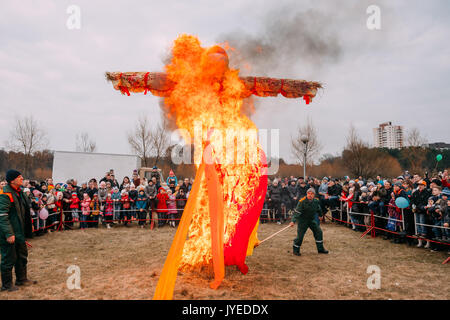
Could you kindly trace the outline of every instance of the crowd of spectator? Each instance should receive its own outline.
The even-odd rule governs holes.
[[[77,179],[71,179],[63,183],[56,183],[50,178],[40,182],[24,179],[22,189],[29,199],[35,234],[40,235],[59,229],[71,230],[77,227],[81,229],[92,228],[98,228],[100,222],[109,229],[114,225],[121,224],[128,227],[134,220],[142,228],[149,224],[161,227],[167,224],[175,228],[179,221],[192,185],[192,179],[187,178],[179,182],[172,170],[165,182],[161,181],[161,170],[154,166],[149,178],[141,178],[135,169],[130,177],[125,176],[120,184],[116,178],[112,169],[106,173],[104,177],[99,180],[93,178],[79,186]],[[0,186],[4,185],[7,181],[1,181]]]
[[[317,218],[321,223],[325,223],[327,219],[349,226],[355,231],[365,232],[372,224],[371,219],[373,215],[376,234],[395,243],[405,243],[437,251],[443,248],[448,249],[450,242],[450,217],[449,210],[450,182],[447,170],[432,177],[427,174],[423,177],[408,172],[394,179],[389,179],[379,176],[375,179],[351,178],[347,176],[342,178],[324,177],[320,180],[313,177],[294,177],[269,179],[264,205],[260,218],[261,223],[274,222],[281,224],[289,220],[299,200],[305,197],[308,188],[314,188],[322,209]],[[135,169],[130,177],[125,176],[120,184],[116,178],[113,170],[108,171],[99,181],[94,177],[80,186],[75,178],[62,183],[56,183],[50,178],[40,182],[24,179],[23,190],[29,196],[35,233],[39,235],[61,228],[66,229],[81,228],[97,228],[100,223],[109,228],[115,225],[130,226],[134,221],[142,228],[149,224],[158,227],[166,225],[176,227],[180,219],[193,183],[192,177],[179,180],[171,169],[166,181],[162,181],[161,170],[154,166],[149,179],[141,178]],[[395,200],[400,197],[407,199],[409,204],[408,208],[398,208]],[[41,214],[43,209],[48,213],[48,217]]]
[[[261,224],[271,220],[281,224],[288,220],[300,199],[306,196],[308,188],[314,188],[321,205],[321,211],[318,217],[323,224],[326,220],[327,213],[331,213],[329,219],[349,226],[355,231],[365,232],[371,225],[371,214],[373,212],[375,232],[386,240],[390,239],[394,243],[406,243],[433,250],[448,250],[450,242],[450,232],[449,225],[450,221],[449,206],[450,187],[448,171],[446,170],[430,178],[427,172],[424,177],[416,174],[412,175],[408,172],[393,179],[388,179],[378,176],[374,179],[365,179],[361,176],[353,180],[349,177],[339,178],[325,177],[321,180],[311,177],[302,177],[278,178],[269,182],[264,205],[264,209],[261,215]],[[405,198],[409,204],[407,208],[399,208],[396,204],[396,200],[400,197]]]

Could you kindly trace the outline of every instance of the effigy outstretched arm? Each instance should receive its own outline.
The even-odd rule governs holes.
[[[240,78],[246,89],[242,95],[242,99],[254,95],[264,97],[270,96],[274,97],[280,94],[287,98],[303,98],[308,103],[316,96],[317,90],[323,86],[318,82],[314,82],[303,80],[282,79],[266,77],[258,77],[249,76]],[[149,91],[156,96],[164,97],[169,96],[176,84],[167,78],[167,74],[158,72],[106,72],[105,75],[107,80],[112,82],[115,89],[120,91],[124,94],[129,95],[131,91],[135,93],[142,92],[145,94]]]

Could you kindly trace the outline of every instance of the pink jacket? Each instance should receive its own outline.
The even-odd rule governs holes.
[[[83,200],[81,203],[81,210],[83,215],[89,215],[90,211],[90,202],[92,201],[88,200]]]

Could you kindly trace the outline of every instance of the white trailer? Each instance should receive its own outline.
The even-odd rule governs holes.
[[[87,182],[92,178],[96,178],[98,181],[106,175],[104,174],[112,168],[114,171],[115,177],[120,184],[124,176],[128,176],[130,180],[134,169],[139,170],[141,166],[141,161],[139,157],[135,155],[116,154],[96,153],[61,151],[54,151],[53,167],[52,176],[54,183],[65,182],[69,179],[75,178],[80,186],[82,182]]]

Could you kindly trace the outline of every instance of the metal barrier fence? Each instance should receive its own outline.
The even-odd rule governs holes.
[[[369,232],[371,231],[378,230],[388,232],[399,235],[399,232],[398,232],[375,226],[375,219],[383,219],[387,220],[391,219],[394,223],[400,222],[402,226],[401,232],[404,232],[406,230],[405,221],[405,209],[410,209],[409,207],[401,210],[401,219],[397,219],[390,216],[384,216],[376,215],[373,211],[369,209],[369,213],[356,212],[351,210],[347,204],[346,209],[346,213],[347,221],[342,221],[343,205],[346,201],[340,200],[340,210],[339,208],[341,222],[370,228]],[[423,239],[423,240],[450,246],[450,243],[442,242],[430,239],[423,238],[418,236],[417,227],[418,225],[430,228],[437,228],[446,230],[450,230],[450,228],[442,226],[426,224],[417,222],[417,217],[415,213],[411,212],[414,218],[414,225],[415,235],[406,235],[406,237],[417,239]],[[370,225],[365,224],[363,225],[359,224],[355,224],[351,219],[351,215],[358,215],[367,216],[371,217],[370,221]],[[354,204],[362,204],[368,206],[368,202],[351,202]],[[384,207],[395,207],[388,204]],[[372,231],[372,237],[375,237],[375,233]]]

